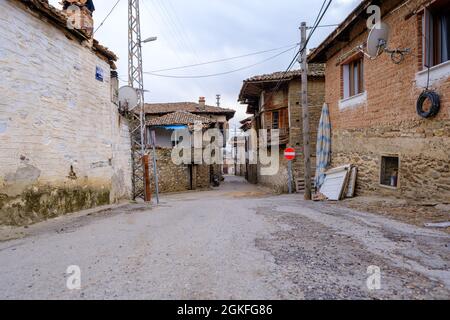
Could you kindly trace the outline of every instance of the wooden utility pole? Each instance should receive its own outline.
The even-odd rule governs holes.
[[[307,40],[306,35],[307,29],[306,22],[302,22],[300,30],[301,30],[301,45],[300,47],[302,51],[300,55],[300,59],[302,74],[302,81],[301,100],[302,104],[303,126],[304,167],[305,189],[305,200],[312,200],[311,169],[311,162],[310,139],[310,126],[309,117],[308,94],[308,76],[307,53]]]

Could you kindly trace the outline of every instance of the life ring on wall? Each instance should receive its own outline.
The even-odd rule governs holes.
[[[422,92],[417,101],[417,113],[423,118],[430,118],[438,114],[440,110],[440,97],[436,92],[428,90],[424,90],[426,91]],[[424,103],[428,100],[432,101],[431,102],[431,108],[427,111],[424,110]]]

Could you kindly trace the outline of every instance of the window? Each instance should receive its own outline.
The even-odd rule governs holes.
[[[266,112],[266,116],[264,117],[267,125],[265,128],[272,129],[284,129],[289,128],[289,113],[288,108],[284,108],[278,110]]]
[[[272,129],[279,129],[280,125],[279,127],[280,121],[279,113],[280,112],[276,111],[272,113]]]
[[[349,98],[364,92],[364,68],[363,57],[359,57],[346,64],[343,64],[342,68],[343,78],[343,99]]]
[[[428,8],[425,11],[423,22],[424,37],[423,38],[424,46],[423,44],[424,51],[423,56],[425,57],[424,62],[424,67],[432,67],[450,60],[450,8],[447,1],[437,1]]]
[[[393,188],[398,188],[398,177],[399,171],[400,161],[398,156],[382,156],[381,160],[381,164],[380,183],[381,185]]]
[[[183,141],[183,135],[179,133],[178,132],[177,130],[173,130],[171,133],[171,137],[172,147],[176,147],[177,145]]]

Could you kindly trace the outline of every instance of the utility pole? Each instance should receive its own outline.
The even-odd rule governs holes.
[[[217,104],[216,102],[217,106],[217,107],[221,107],[220,106],[221,95],[219,94],[217,94],[216,96]]]
[[[234,128],[234,139],[233,137],[234,143],[234,148],[235,152],[234,156],[235,168],[235,176],[239,175],[237,173],[237,168],[238,156],[238,152],[237,141],[238,143],[237,136],[237,123]]]
[[[149,171],[145,167],[145,157],[146,153],[145,136],[144,93],[143,71],[142,62],[142,48],[140,24],[140,19],[139,0],[128,0],[128,85],[136,89],[138,96],[138,102],[137,109],[139,113],[132,111],[130,113],[130,130],[131,138],[133,175],[132,179],[133,185],[133,199],[141,198],[149,202],[148,195],[150,193],[149,186],[146,182],[145,173]]]
[[[309,117],[308,94],[308,75],[306,34],[307,30],[306,22],[302,22],[300,27],[301,33],[301,47],[302,51],[300,55],[300,59],[302,74],[302,84],[301,99],[302,105],[303,125],[304,165],[305,191],[305,200],[312,200],[311,169],[311,162],[310,139],[310,126]]]

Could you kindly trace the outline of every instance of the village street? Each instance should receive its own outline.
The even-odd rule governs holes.
[[[160,206],[156,208],[135,204],[85,215],[75,214],[22,229],[27,237],[0,242],[0,299],[242,299],[323,299],[450,298],[449,236],[444,233],[417,228],[374,215],[337,207],[329,203],[304,203],[298,195],[271,196],[264,189],[248,184],[240,177],[226,177],[226,182],[219,188],[212,191],[168,195],[164,195]],[[66,286],[67,268],[73,264],[81,268],[81,290],[68,290]],[[381,290],[369,291],[366,283],[368,266],[378,266],[381,270]]]

